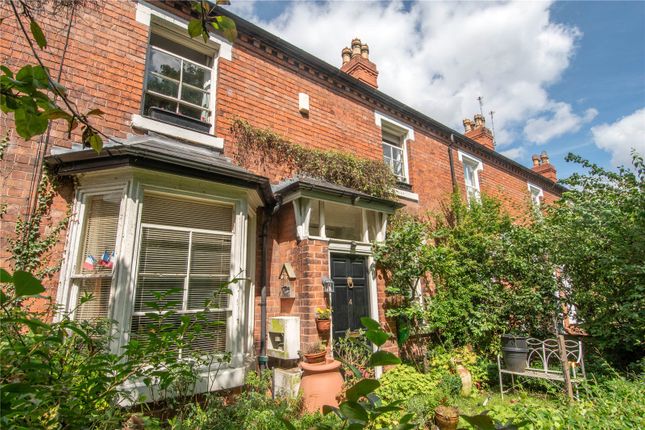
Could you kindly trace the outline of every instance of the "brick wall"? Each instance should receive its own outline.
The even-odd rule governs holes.
[[[270,128],[294,142],[310,147],[346,151],[364,158],[382,159],[381,132],[375,121],[374,110],[386,113],[415,129],[415,140],[407,144],[412,190],[419,194],[419,203],[407,202],[410,211],[439,210],[442,202],[447,200],[452,187],[446,133],[397,112],[280,50],[242,33],[234,45],[232,61],[219,59],[216,105],[216,133],[225,139],[224,155],[233,156],[237,148],[229,127],[236,118],[246,119],[254,126]],[[62,69],[61,83],[67,87],[71,99],[82,113],[92,108],[99,108],[106,114],[95,122],[100,131],[121,139],[131,132],[131,116],[140,111],[149,27],[135,21],[135,4],[131,1],[102,2],[100,8],[78,11],[72,25],[69,44]],[[293,314],[302,316],[302,341],[309,344],[318,338],[312,318],[315,308],[324,305],[320,280],[328,271],[328,253],[326,243],[314,240],[296,241],[293,208],[288,204],[275,216],[270,229],[270,256],[268,315]],[[26,213],[30,186],[41,140],[23,141],[11,133],[11,121],[3,114],[0,124],[0,137],[8,136],[10,142],[1,165],[1,200],[8,206],[1,220],[0,266],[10,266],[7,239],[13,235],[16,221]],[[482,192],[502,196],[510,210],[516,211],[528,201],[527,178],[524,173],[483,153],[471,154],[482,159],[485,166],[480,178]],[[0,5],[0,16],[6,17],[0,30],[0,61],[15,70],[21,65],[34,62],[6,2]],[[41,55],[54,75],[58,73],[68,22],[66,15],[52,16],[49,10],[36,16],[46,34],[49,46]],[[280,299],[278,276],[281,264],[289,261],[298,274],[296,299]],[[60,189],[42,231],[63,219],[73,195],[73,187],[68,183]],[[52,127],[49,145],[68,147],[80,141],[78,129],[69,140],[62,123]],[[305,116],[298,111],[298,95],[301,91],[310,95],[310,112]],[[463,173],[456,149],[452,149],[457,183],[463,190]],[[59,261],[63,251],[65,232],[61,232],[59,243],[52,252],[52,260]],[[553,201],[557,196],[545,187],[545,201]],[[379,302],[384,299],[383,282],[379,278]],[[256,339],[259,332],[259,306],[256,310]],[[51,293],[55,294],[55,281],[51,281]]]

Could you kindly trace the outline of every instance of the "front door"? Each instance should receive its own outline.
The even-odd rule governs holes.
[[[367,259],[363,256],[354,256],[339,254],[331,254],[331,276],[335,286],[335,290],[332,296],[332,322],[334,338],[343,337],[347,330],[356,330],[362,328],[360,317],[369,316],[368,282]]]

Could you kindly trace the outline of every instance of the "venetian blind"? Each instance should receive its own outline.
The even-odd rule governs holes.
[[[82,239],[73,277],[73,283],[78,288],[76,318],[83,320],[94,320],[108,317],[109,300],[112,280],[112,272],[115,261],[115,249],[120,206],[120,193],[89,197],[85,207],[86,211]],[[93,299],[80,305],[82,297],[87,294],[92,294]]]
[[[187,200],[183,200],[154,195],[146,195],[143,202],[141,243],[132,328],[133,333],[144,331],[151,320],[147,313],[155,312],[159,305],[178,312],[164,322],[179,325],[181,316],[188,314],[202,329],[193,333],[192,343],[182,352],[219,353],[226,351],[226,324],[228,316],[229,300],[228,290],[223,286],[231,276],[231,247],[233,219],[233,211],[230,206]]]

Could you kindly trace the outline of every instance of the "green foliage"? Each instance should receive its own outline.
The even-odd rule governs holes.
[[[280,166],[280,172],[286,171],[290,174],[300,174],[357,190],[376,197],[393,198],[396,180],[389,167],[381,160],[367,160],[348,153],[336,151],[327,151],[309,148],[290,142],[268,129],[257,129],[244,120],[237,120],[233,122],[232,131],[236,138],[238,145],[235,157],[237,162],[245,168],[262,167],[274,176],[276,172],[276,166]]]
[[[11,248],[15,269],[36,272],[41,277],[55,272],[59,269],[59,265],[46,267],[43,257],[58,243],[61,231],[66,228],[69,220],[69,213],[43,235],[42,221],[48,217],[51,204],[56,194],[56,183],[46,172],[41,178],[37,192],[37,200],[34,212],[28,222],[20,218],[16,221],[15,238],[8,241]]]
[[[643,377],[631,380],[618,376],[599,382],[592,381],[580,387],[580,400],[569,404],[560,399],[540,398],[523,393],[512,398],[506,397],[502,401],[498,395],[488,397],[485,407],[480,397],[456,399],[462,414],[478,414],[484,409],[488,410],[488,414],[494,421],[506,423],[511,422],[518,423],[525,422],[520,428],[529,430],[564,429],[628,429],[645,428],[645,394]],[[472,425],[466,428],[477,428]]]
[[[634,152],[632,169],[620,168],[615,172],[603,169],[571,153],[566,159],[582,165],[588,171],[583,174],[574,174],[563,182],[571,187],[556,204],[548,210],[548,215],[545,220],[551,237],[550,252],[560,266],[570,286],[566,299],[576,307],[577,317],[594,342],[614,363],[622,365],[641,359],[645,352],[645,242],[645,166],[641,157]]]
[[[409,216],[400,217],[393,225],[384,244],[376,246],[375,259],[385,272],[389,291],[404,296],[402,306],[389,311],[389,316],[399,316],[398,323],[422,332],[431,333],[442,342],[454,346],[472,345],[481,351],[494,352],[500,335],[509,331],[523,331],[538,336],[550,330],[557,308],[555,294],[557,284],[553,275],[555,267],[545,252],[548,243],[546,233],[538,222],[518,224],[503,210],[499,201],[482,195],[481,203],[466,204],[456,194],[442,213],[429,220],[423,220]],[[431,275],[435,288],[434,296],[426,296],[424,307],[415,299],[415,281],[428,273]]]
[[[357,379],[352,370],[352,368],[360,370],[361,377],[368,378],[374,377],[373,369],[368,366],[369,358],[372,352],[371,346],[364,335],[365,331],[361,330],[356,333],[347,332],[346,335],[335,340],[334,345],[334,355],[341,361],[343,368],[345,381],[351,383]]]
[[[218,10],[212,7],[211,2],[203,0],[194,0],[190,2],[192,8],[199,16],[199,18],[194,18],[189,21],[187,29],[190,37],[193,38],[199,36],[203,37],[204,42],[208,42],[209,33],[214,30],[220,32],[232,43],[237,37],[237,31],[235,22],[230,18],[216,13]],[[216,5],[225,4],[229,4],[229,2],[218,1]]]
[[[137,381],[144,383],[154,399],[166,398],[166,412],[182,417],[188,407],[183,399],[193,394],[199,371],[217,370],[227,358],[201,352],[188,353],[185,349],[181,360],[177,351],[190,345],[200,332],[213,327],[207,322],[206,311],[212,304],[205,303],[204,311],[176,321],[173,303],[161,294],[151,306],[157,306],[159,313],[146,314],[154,322],[135,335],[119,354],[110,352],[110,343],[116,328],[110,321],[83,322],[72,319],[71,314],[61,314],[57,320],[50,323],[44,318],[52,313],[50,308],[39,314],[29,306],[29,297],[37,296],[45,291],[41,283],[28,272],[16,271],[12,274],[1,269],[0,278],[3,288],[0,292],[0,388],[0,408],[3,412],[0,421],[1,428],[119,428],[127,416],[127,411],[114,405],[131,397],[131,393],[123,388],[123,384]],[[81,298],[81,305],[93,298],[89,295]],[[227,290],[228,282],[220,288]]]
[[[380,396],[387,404],[396,401],[406,400],[412,397],[432,393],[439,384],[439,380],[432,375],[420,373],[412,366],[402,364],[392,368],[381,377],[379,381],[381,385],[376,391],[376,394]]]

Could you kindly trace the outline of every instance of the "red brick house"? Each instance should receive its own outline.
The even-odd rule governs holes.
[[[356,40],[339,53],[340,70],[254,25],[235,17],[239,35],[233,44],[213,33],[207,43],[187,37],[187,8],[183,2],[106,1],[99,10],[82,10],[72,25],[66,49],[67,20],[45,15],[37,17],[47,32],[50,46],[43,57],[52,70],[58,70],[64,52],[61,81],[82,111],[99,107],[105,114],[96,126],[114,139],[100,154],[81,147],[78,133],[68,140],[63,125],[53,127],[48,138],[25,142],[10,134],[11,122],[3,116],[1,136],[9,135],[2,162],[2,200],[7,209],[2,218],[2,267],[12,267],[7,239],[14,234],[16,220],[25,216],[33,205],[32,181],[42,160],[62,180],[50,212],[48,228],[71,213],[70,222],[48,259],[62,262],[58,275],[49,283],[52,295],[64,309],[74,309],[81,292],[92,292],[97,299],[77,309],[76,318],[110,317],[120,323],[121,331],[113,346],[116,351],[128,339],[129,333],[145,322],[146,303],[155,291],[179,287],[183,313],[191,313],[218,282],[240,274],[249,280],[237,284],[210,316],[224,323],[220,331],[203,337],[203,347],[232,354],[231,364],[218,374],[217,388],[241,385],[244,372],[257,356],[266,354],[265,333],[269,318],[282,315],[300,316],[300,346],[318,340],[314,319],[315,308],[325,305],[323,277],[335,281],[332,306],[334,334],[357,328],[362,315],[383,320],[384,286],[374,269],[370,242],[384,240],[388,216],[403,205],[413,212],[437,208],[455,188],[468,199],[478,199],[481,192],[501,197],[512,211],[531,203],[556,200],[562,191],[546,154],[535,158],[533,168],[525,167],[495,152],[492,135],[480,115],[464,121],[465,131],[461,134],[377,90],[378,67],[369,60],[369,47]],[[269,128],[293,142],[308,147],[343,151],[389,164],[398,180],[395,200],[382,199],[307,177],[266,177],[232,163],[237,147],[230,127],[238,117],[257,127]],[[32,61],[29,49],[17,32],[0,32],[0,60],[15,68]],[[282,294],[281,272],[287,262],[293,274],[291,294]],[[94,265],[106,253],[111,265]],[[3,31],[16,23],[6,18]]]

